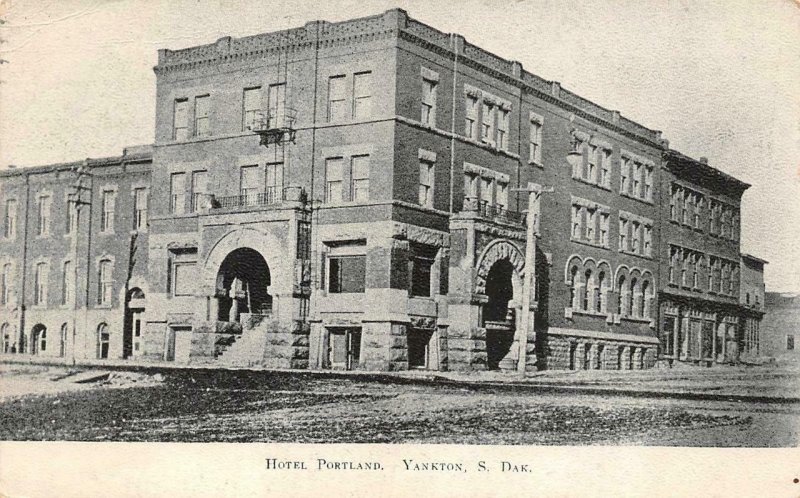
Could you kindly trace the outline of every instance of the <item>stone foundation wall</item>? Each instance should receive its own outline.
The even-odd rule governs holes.
[[[389,371],[408,370],[408,359],[407,324],[386,322],[367,322],[362,325],[362,344],[360,368],[367,370]]]
[[[265,368],[278,368],[309,369],[309,326],[300,322],[294,322],[291,326],[274,321],[265,324],[266,331],[265,336],[266,344],[262,364]]]
[[[587,365],[589,369],[620,370],[620,351],[622,355],[621,370],[636,370],[653,368],[656,364],[657,344],[637,344],[621,341],[595,340],[586,338],[557,336],[550,336],[543,342],[545,351],[541,352],[546,362],[546,369],[565,370],[569,369],[572,362],[572,370],[583,370]],[[585,365],[585,349],[589,345],[589,363]],[[633,363],[631,366],[630,357],[631,349],[633,353]],[[602,345],[602,354],[598,353]],[[574,360],[570,358],[573,354],[574,347]]]

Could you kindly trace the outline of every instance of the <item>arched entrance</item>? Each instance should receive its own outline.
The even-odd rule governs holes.
[[[513,344],[516,326],[516,309],[513,304],[515,286],[513,282],[514,267],[510,261],[502,259],[495,262],[491,267],[487,275],[485,291],[488,300],[483,307],[483,326],[486,330],[487,367],[491,370],[499,369],[501,361],[510,353]]]
[[[98,326],[97,333],[97,359],[106,359],[109,357],[110,337],[110,332],[107,323],[102,323]]]
[[[141,346],[143,326],[143,317],[145,309],[145,294],[140,288],[135,287],[129,290],[125,298],[125,312],[123,330],[123,358],[135,357],[141,355]]]
[[[271,281],[270,269],[262,255],[254,249],[243,247],[230,252],[225,258],[220,266],[216,280],[216,295],[218,299],[218,321],[238,322],[242,313],[247,313],[269,315],[272,311],[272,297],[268,291]]]
[[[38,355],[46,351],[47,341],[47,330],[45,326],[41,324],[36,324],[32,329],[31,336],[32,334],[32,345],[31,354]]]

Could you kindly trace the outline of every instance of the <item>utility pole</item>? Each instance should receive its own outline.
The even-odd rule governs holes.
[[[78,243],[81,207],[91,205],[91,195],[88,200],[84,200],[82,195],[85,190],[90,192],[91,187],[83,185],[83,178],[89,175],[88,168],[88,161],[84,161],[82,164],[74,168],[73,171],[76,175],[75,183],[72,186],[73,191],[69,193],[69,202],[74,203],[75,209],[75,217],[71,235],[74,255],[72,267],[73,273],[73,287],[72,306],[74,311],[73,316],[71,353],[72,363],[74,366],[76,362],[75,354],[77,332],[78,296],[79,285],[78,280]],[[87,289],[88,285],[89,269],[87,265]],[[68,211],[68,216],[72,215]]]
[[[533,295],[536,283],[535,271],[536,265],[536,240],[539,224],[541,194],[555,191],[552,187],[544,187],[538,184],[529,182],[527,188],[516,188],[511,190],[529,193],[527,216],[527,226],[525,260],[525,272],[522,293],[522,307],[517,328],[518,349],[518,374],[525,376],[528,338],[532,323],[530,310],[531,296]]]

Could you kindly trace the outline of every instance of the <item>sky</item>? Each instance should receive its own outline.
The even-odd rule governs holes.
[[[394,7],[404,8],[411,16],[446,32],[458,32],[475,44],[508,59],[519,60],[526,69],[644,125],[662,131],[672,147],[695,158],[707,156],[711,165],[752,185],[743,197],[742,251],[767,260],[765,279],[768,291],[800,292],[800,4],[789,0],[588,0],[584,1],[542,0],[383,1],[377,0],[314,2],[295,1],[85,0],[0,0],[0,16],[7,22],[0,27],[0,58],[9,62],[0,66],[0,169],[12,164],[20,167],[119,154],[126,145],[153,143],[157,48],[177,49],[212,42],[223,36],[242,36],[299,26],[316,19],[335,21],[379,13]]]

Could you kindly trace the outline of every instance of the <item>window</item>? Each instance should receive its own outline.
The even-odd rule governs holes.
[[[433,195],[434,173],[434,163],[420,159],[419,166],[419,201],[419,205],[433,208]]]
[[[597,161],[600,167],[600,174],[599,185],[610,189],[611,173],[611,161],[610,159],[611,151],[604,148],[599,148]]]
[[[343,184],[343,158],[329,158],[326,162],[326,202],[341,202],[343,199],[342,182]]]
[[[480,193],[481,197],[481,201],[488,205],[493,204],[493,179],[486,177],[481,177],[481,183],[480,181],[481,191]]]
[[[652,226],[648,225],[644,225],[644,244],[643,251],[644,255],[648,256],[652,256]]]
[[[115,206],[116,192],[108,190],[102,192],[101,230],[103,232],[113,232],[114,230]]]
[[[621,177],[620,188],[620,193],[625,194],[629,194],[630,184],[630,169],[631,163],[630,159],[626,157],[622,157],[621,162],[620,172]]]
[[[355,201],[365,201],[369,200],[369,175],[370,171],[369,156],[353,156],[351,160],[352,173],[351,178],[352,186],[351,184],[352,198]]]
[[[62,298],[61,305],[68,305],[73,302],[74,276],[74,269],[71,261],[64,261],[62,268]]]
[[[495,107],[491,104],[487,102],[483,102],[482,109],[482,131],[481,138],[483,142],[494,144],[495,130]]]
[[[581,233],[581,229],[582,219],[581,221],[582,213],[580,205],[572,205],[572,214],[571,218],[572,228],[572,239],[580,239]]]
[[[634,161],[633,163],[632,184],[632,190],[631,194],[635,197],[641,197],[641,182],[642,168],[642,164]]]
[[[329,293],[363,293],[365,289],[365,281],[366,259],[366,255],[355,255],[351,256],[331,256],[329,259]]]
[[[689,267],[690,265],[691,274],[692,288],[696,289],[699,288],[698,271],[698,255],[692,253],[690,256]]]
[[[269,128],[282,128],[287,126],[286,119],[286,109],[285,105],[286,101],[286,84],[284,83],[269,85],[268,96],[268,106]]]
[[[421,117],[421,122],[427,126],[436,127],[436,106],[437,82],[431,79],[423,78],[422,83]]]
[[[107,324],[102,323],[98,326],[97,347],[97,358],[102,359],[107,359],[109,355],[110,341],[110,333]]]
[[[195,125],[194,130],[195,136],[201,137],[211,135],[209,118],[210,104],[210,98],[207,94],[206,96],[200,96],[195,98]]]
[[[586,287],[583,296],[582,306],[582,310],[587,311],[592,311],[593,300],[591,295],[592,289],[594,286],[594,279],[593,274],[591,270],[587,270],[584,275]]]
[[[435,260],[437,249],[436,247],[422,244],[412,243],[410,248],[411,252],[410,264],[411,284],[410,295],[417,297],[431,297],[431,269]]]
[[[597,182],[597,163],[600,149],[594,145],[589,145],[588,148],[587,175],[585,179],[591,182]]]
[[[634,221],[631,226],[632,230],[631,239],[631,249],[633,253],[639,254],[641,247],[641,240],[642,236],[641,231],[641,223]]]
[[[98,276],[98,305],[110,305],[112,300],[113,286],[113,281],[112,262],[107,259],[99,261]]]
[[[34,305],[45,305],[47,300],[47,263],[44,262],[36,263],[34,281]]]
[[[605,289],[606,283],[605,284],[606,276],[605,272],[601,271],[598,276],[597,287],[595,291],[595,311],[603,313],[607,312]]]
[[[609,213],[601,213],[600,220],[600,239],[599,241],[601,246],[605,247],[609,247],[609,233],[610,217]]]
[[[507,150],[508,148],[509,117],[510,113],[509,111],[503,109],[499,109],[498,114],[497,147],[503,150]]]
[[[465,135],[473,140],[477,140],[478,126],[477,128],[478,112],[478,96],[467,95],[465,99]]]
[[[677,185],[673,184],[672,189],[670,201],[670,219],[673,221],[679,221],[678,214],[678,205],[679,201],[682,197],[681,190]]]
[[[183,214],[185,209],[185,173],[173,173],[170,178],[170,212],[174,214]]]
[[[703,206],[704,202],[704,198],[701,194],[696,194],[696,197],[694,205],[694,221],[693,219],[694,228],[699,229],[701,228],[701,213]]]
[[[191,212],[197,212],[203,205],[207,191],[207,171],[194,171],[192,174],[192,189],[191,208]]]
[[[256,87],[252,88],[246,88],[243,92],[243,123],[242,127],[243,131],[254,130],[257,126],[262,116],[261,108],[262,92],[260,87]]]
[[[625,291],[624,293],[625,285],[625,276],[621,275],[618,280],[618,284],[617,288],[618,292],[617,309],[617,314],[622,315],[626,315],[625,302]]]
[[[595,236],[596,214],[596,209],[587,209],[586,224],[586,239],[591,243],[595,242]]]
[[[786,350],[794,350],[795,346],[794,345],[794,335],[790,334],[786,334]]]
[[[681,219],[683,224],[690,225],[690,216],[692,209],[690,208],[690,204],[692,200],[692,194],[688,191],[684,191],[682,206],[682,214]]]
[[[266,192],[267,202],[270,203],[281,202],[283,195],[283,163],[272,163],[266,165]]]
[[[573,310],[577,308],[579,292],[579,287],[577,275],[578,269],[577,267],[572,267],[570,271],[569,288],[570,286],[570,306]]]
[[[530,122],[529,143],[529,162],[533,163],[540,164],[542,160],[541,155],[542,133],[542,119],[538,117],[532,117]]]
[[[6,305],[10,303],[11,293],[12,278],[11,273],[12,268],[11,264],[8,263],[2,266],[2,273],[0,273],[0,305]]]
[[[192,296],[196,283],[197,278],[196,271],[196,262],[177,262],[173,264],[172,287],[172,295],[177,297],[184,296]]]
[[[353,100],[353,115],[354,119],[365,119],[371,117],[371,109],[372,101],[371,97],[372,89],[372,72],[354,73]]]
[[[136,188],[134,191],[134,230],[142,230],[146,229],[147,225],[148,201],[148,192],[146,188]]]
[[[478,175],[471,173],[464,173],[464,187],[465,197],[472,199],[477,199],[478,191]]]
[[[653,166],[645,166],[644,171],[645,178],[644,179],[644,189],[643,198],[648,201],[652,201],[652,194],[653,172]]]
[[[257,205],[258,197],[262,190],[262,173],[261,168],[257,165],[251,165],[241,167],[240,186],[240,194],[243,204],[247,206]]]
[[[500,207],[504,209],[508,209],[508,184],[499,182],[497,184],[496,200],[496,204]]]
[[[75,231],[77,224],[77,204],[72,199],[68,199],[67,204],[66,222],[65,233],[67,234],[71,234]]]
[[[619,250],[624,252],[629,250],[628,241],[629,223],[627,219],[619,219]]]
[[[337,75],[329,78],[328,93],[328,120],[332,122],[341,121],[345,120],[347,116],[345,82],[345,75]]]
[[[4,235],[5,238],[14,238],[16,234],[16,226],[17,204],[16,200],[12,199],[8,199],[5,204],[5,212]]]
[[[173,139],[178,140],[185,140],[189,138],[189,118],[188,99],[177,99],[174,104],[173,129]]]
[[[47,195],[38,196],[37,202],[38,206],[38,216],[37,235],[41,236],[45,236],[49,234],[49,226],[50,214],[51,198]]]

